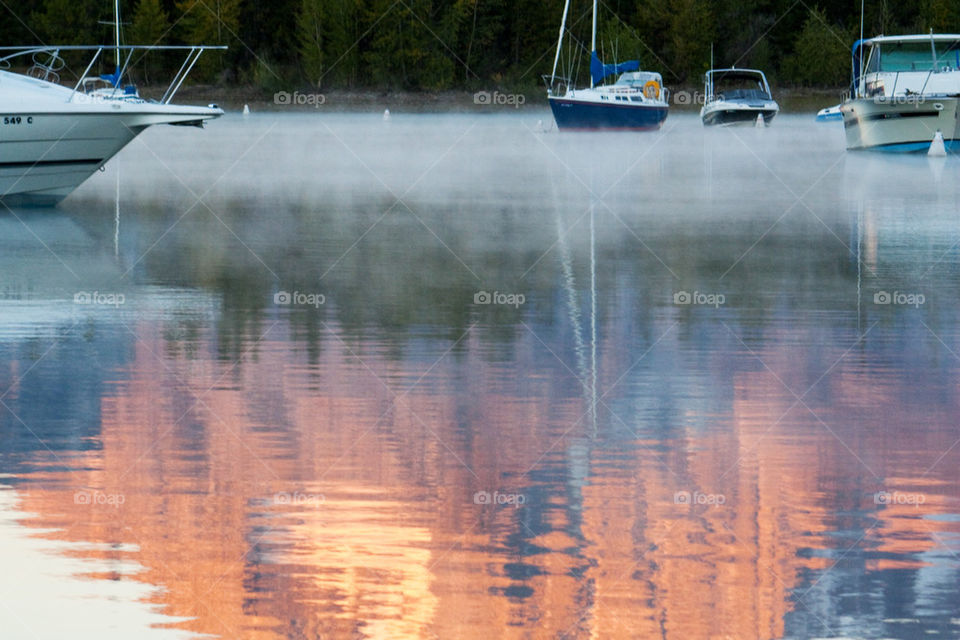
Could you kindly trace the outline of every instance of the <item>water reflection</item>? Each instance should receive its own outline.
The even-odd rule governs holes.
[[[42,552],[91,592],[116,582],[125,618],[144,630],[228,638],[453,637],[920,637],[958,634],[960,450],[957,429],[956,187],[920,161],[896,165],[854,156],[809,170],[795,160],[822,157],[821,129],[790,157],[745,139],[708,137],[683,119],[673,134],[683,143],[643,155],[614,145],[609,165],[629,157],[637,168],[619,188],[605,165],[591,171],[575,152],[582,138],[531,140],[536,162],[506,139],[479,172],[522,172],[526,185],[496,183],[482,200],[462,184],[454,157],[410,195],[408,207],[377,221],[402,176],[391,176],[383,190],[283,198],[213,197],[212,211],[186,215],[132,175],[135,199],[116,228],[110,176],[57,213],[15,212],[3,219],[3,304],[0,436],[5,541],[43,539],[59,546]],[[480,127],[451,118],[442,127],[482,139],[525,131],[519,119]],[[472,304],[480,290],[525,294],[521,307]],[[76,291],[123,292],[124,305],[75,305]],[[318,307],[274,304],[279,291],[325,294]],[[418,121],[383,134],[443,146]],[[923,305],[873,303],[881,291],[926,294]],[[722,304],[675,304],[681,293],[725,296]],[[253,177],[256,161],[227,176],[225,190]],[[226,145],[247,125],[228,121],[217,133]],[[745,167],[774,181],[730,182]],[[785,116],[784,140],[810,133]],[[361,141],[356,154],[377,169],[375,149]],[[345,116],[332,133],[368,126]],[[282,125],[271,134],[287,141],[296,128]],[[340,168],[336,184],[359,180]],[[582,172],[594,195],[570,175]]]

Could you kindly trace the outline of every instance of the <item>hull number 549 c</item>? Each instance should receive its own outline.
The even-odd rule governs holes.
[[[31,116],[24,117],[20,116],[3,116],[3,124],[6,125],[31,124],[33,123],[33,117]]]

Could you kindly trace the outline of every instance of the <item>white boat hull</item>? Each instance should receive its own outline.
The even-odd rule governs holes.
[[[960,151],[960,134],[958,105],[960,101],[957,97],[911,97],[895,96],[891,98],[861,98],[848,100],[841,105],[848,150],[871,149],[898,152],[925,152],[938,131],[942,133],[948,151]]]
[[[0,129],[0,196],[6,201],[27,201],[34,199],[39,203],[55,202],[67,195],[135,137],[142,128],[128,128],[122,119],[112,114],[98,115],[93,114],[70,116],[56,115],[0,114],[0,123],[4,118],[18,117],[22,122],[15,126],[6,126]]]
[[[765,125],[769,125],[779,112],[779,108],[776,102],[755,103],[731,101],[717,101],[706,104],[701,110],[701,121],[704,126],[713,126],[717,125],[726,126],[750,126],[755,125],[758,115],[763,116]]]

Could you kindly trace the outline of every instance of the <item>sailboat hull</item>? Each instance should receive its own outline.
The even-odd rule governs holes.
[[[602,103],[591,100],[579,100],[575,98],[550,96],[549,101],[558,129],[578,130],[625,130],[646,131],[659,129],[667,117],[669,107],[665,104]]]

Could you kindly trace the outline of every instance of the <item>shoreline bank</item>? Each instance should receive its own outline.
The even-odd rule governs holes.
[[[508,112],[548,108],[545,91],[514,93],[500,90],[474,93],[462,90],[422,92],[404,91],[381,91],[368,89],[323,91],[289,90],[270,93],[251,86],[222,87],[209,85],[182,87],[175,100],[184,103],[216,103],[228,111],[241,111],[246,104],[253,112],[299,112],[330,111],[335,112],[358,111],[382,112],[385,108],[395,113],[464,112]],[[774,90],[774,96],[785,113],[813,112],[840,103],[844,88],[820,89],[784,88]],[[703,87],[678,87],[671,89],[671,109],[683,113],[695,113],[699,111]],[[143,95],[151,98],[156,91],[152,88],[144,88]],[[499,103],[492,103],[494,94],[504,96]]]

